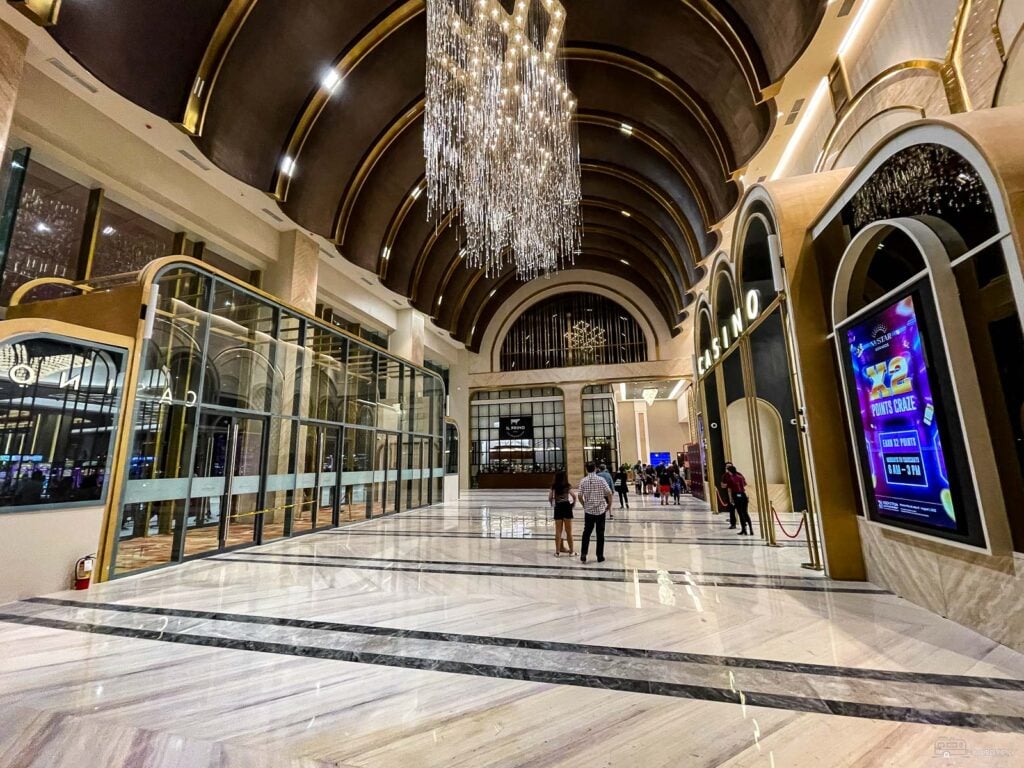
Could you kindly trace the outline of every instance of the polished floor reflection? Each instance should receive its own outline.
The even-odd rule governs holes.
[[[1024,760],[1024,656],[867,584],[834,582],[799,567],[807,552],[799,541],[775,549],[736,533],[694,500],[676,508],[639,504],[610,520],[604,564],[553,557],[552,527],[543,493],[475,491],[461,501],[277,542],[95,587],[86,593],[69,592],[0,606],[0,766],[316,766],[1017,766]]]

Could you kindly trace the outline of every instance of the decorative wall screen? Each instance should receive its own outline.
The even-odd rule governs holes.
[[[647,343],[643,331],[631,314],[615,302],[597,294],[576,292],[559,295],[536,304],[518,317],[503,342],[500,359],[500,370],[506,371],[639,362],[647,361]]]

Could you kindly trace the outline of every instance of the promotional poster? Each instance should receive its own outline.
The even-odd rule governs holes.
[[[847,328],[850,360],[855,377],[856,406],[859,410],[868,466],[866,476],[867,490],[878,516],[951,531],[958,530],[958,520],[937,420],[933,389],[913,298],[908,297]]]

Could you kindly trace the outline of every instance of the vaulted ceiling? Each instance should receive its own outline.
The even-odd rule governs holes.
[[[425,0],[64,0],[52,36],[99,79],[126,98],[189,131],[199,149],[220,169],[276,197],[286,213],[303,227],[332,240],[345,259],[379,274],[383,282],[474,349],[499,306],[518,286],[512,271],[489,278],[460,264],[458,230],[426,220],[426,196],[419,194],[424,172],[422,122],[425,68]],[[670,327],[676,328],[703,272],[701,262],[717,243],[710,229],[736,205],[739,190],[734,178],[768,137],[775,117],[774,87],[813,37],[828,0],[563,0],[567,12],[565,56],[570,87],[578,97],[584,236],[576,266],[628,278],[651,295]],[[341,78],[333,93],[323,86],[323,76],[333,66]],[[284,156],[296,159],[291,178],[280,171]]]

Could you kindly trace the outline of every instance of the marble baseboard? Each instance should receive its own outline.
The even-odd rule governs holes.
[[[990,556],[915,539],[897,532],[891,532],[860,520],[860,531],[870,581],[912,602],[1018,651],[1024,651],[1024,557],[1017,555]]]

